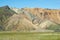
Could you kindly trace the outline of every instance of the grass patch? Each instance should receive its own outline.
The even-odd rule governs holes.
[[[0,40],[60,40],[60,33],[56,33],[58,32],[54,33],[55,32],[50,33],[37,32],[0,32]]]

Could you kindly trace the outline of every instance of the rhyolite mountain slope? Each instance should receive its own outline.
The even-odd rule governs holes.
[[[60,10],[57,10],[57,9],[43,9],[43,8],[21,8],[19,9],[19,8],[9,8],[8,6],[5,6],[0,8],[4,8],[2,10],[5,10],[5,11],[3,11],[4,13],[3,15],[4,15],[4,17],[2,16],[1,17],[3,17],[3,19],[0,19],[0,20],[5,20],[0,22],[0,25],[1,25],[2,29],[0,28],[0,30],[4,30],[4,31],[31,31],[31,32],[46,32],[46,31],[51,31],[52,32],[52,31],[60,31]],[[0,11],[0,15],[2,11]],[[8,8],[8,9],[5,9],[5,8]],[[9,11],[10,9],[11,11]],[[5,15],[7,15],[5,16]],[[8,16],[6,17],[6,16]],[[5,17],[5,19],[4,18]],[[1,9],[0,9],[1,10]],[[3,24],[3,25],[2,25]]]

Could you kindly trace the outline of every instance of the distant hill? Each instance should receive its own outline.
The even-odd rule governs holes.
[[[9,31],[27,31],[36,32],[40,32],[44,31],[43,32],[49,31],[53,32],[51,31],[60,31],[60,10],[53,9],[49,9],[37,8],[19,8],[21,9],[17,8],[9,8],[9,6],[3,6],[5,7],[0,7],[0,16],[1,14],[0,19],[0,30]]]

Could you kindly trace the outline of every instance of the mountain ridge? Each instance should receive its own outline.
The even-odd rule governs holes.
[[[44,30],[50,30],[51,29],[50,27],[53,27],[54,25],[60,25],[60,10],[55,10],[54,9],[52,10],[52,9],[43,9],[43,8],[21,8],[19,9],[19,8],[9,8],[8,6],[5,6],[0,8],[4,8],[2,10],[4,9],[5,10],[5,8],[8,8],[6,9],[6,12],[8,12],[9,13],[9,15],[6,16],[9,16],[10,15],[10,13],[12,13],[12,16],[9,17],[3,22],[2,23],[5,23],[3,25],[4,26],[4,29],[5,31],[34,31],[35,30],[36,31],[36,30],[39,30],[40,31],[42,30],[44,31]],[[59,28],[60,28],[60,26],[59,27],[56,26],[56,30],[54,26],[54,30],[52,29],[52,31],[56,31],[57,29],[59,29],[58,31],[60,30]],[[8,12],[8,10],[12,10]],[[11,12],[11,11],[14,11],[14,12]],[[7,13],[4,14],[4,15]],[[1,10],[1,9],[0,9]],[[4,12],[4,11],[3,11]],[[0,13],[1,13],[1,12]],[[10,13],[9,12],[10,12]],[[3,16],[2,16],[3,17]],[[1,19],[0,19],[1,20]],[[4,20],[4,19],[3,20]],[[1,25],[1,24],[0,24]]]

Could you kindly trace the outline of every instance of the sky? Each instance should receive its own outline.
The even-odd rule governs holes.
[[[24,7],[33,8],[45,8],[56,9],[60,9],[60,0],[0,0],[0,7],[3,6],[7,5],[11,7],[20,8],[26,8]]]

